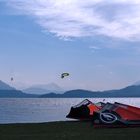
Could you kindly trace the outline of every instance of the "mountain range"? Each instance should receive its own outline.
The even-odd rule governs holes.
[[[14,89],[16,88],[12,87],[4,82],[0,80],[0,90],[16,90]]]
[[[61,98],[109,98],[109,97],[113,98],[116,97],[114,98],[121,97],[140,97],[140,85],[131,85],[133,86],[128,86],[128,87],[117,90],[101,91],[91,91],[79,89],[75,90],[71,90],[66,92],[65,93],[60,95],[60,94],[53,93],[41,95],[41,97],[46,98],[44,97],[49,98],[56,98],[54,97]]]
[[[16,98],[14,97],[19,98],[27,98],[25,97],[30,98],[37,97],[37,96],[32,94],[28,94],[16,89],[17,88],[12,87],[4,82],[0,80],[0,98],[13,98],[11,97]]]
[[[59,94],[61,88],[58,85],[58,91],[51,92],[54,91],[50,88],[47,90],[47,86],[44,87],[44,93],[40,95],[38,92],[40,91],[38,90],[37,94],[31,94],[31,93],[18,90],[10,86],[2,81],[0,81],[0,98],[7,98],[11,97],[15,98],[107,98],[112,97],[110,98],[116,97],[114,98],[121,97],[140,97],[140,85],[136,84],[134,85],[128,86],[124,88],[116,90],[100,91],[92,91],[80,89],[66,91],[66,92]],[[35,86],[42,90],[42,87],[44,86]],[[57,85],[55,84],[50,84],[54,86],[51,87],[57,87]],[[47,91],[50,91],[49,93],[45,92]],[[34,89],[35,89],[35,87],[31,88]],[[48,86],[49,88],[49,85]]]
[[[23,92],[33,94],[42,95],[40,94],[45,94],[53,92],[61,94],[62,93],[64,93],[64,90],[56,84],[54,83],[48,83],[50,84],[34,85],[32,86],[22,90]]]

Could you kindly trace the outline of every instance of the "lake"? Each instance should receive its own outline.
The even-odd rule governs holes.
[[[84,98],[61,98],[63,99],[57,98],[21,98],[1,98],[0,101],[0,122],[1,124],[10,123],[22,123],[29,122],[27,123],[36,122],[44,122],[57,121],[61,121],[68,120],[65,116],[67,115],[70,110],[71,106],[75,105],[84,100]],[[93,98],[89,98],[90,101],[95,102],[103,101],[103,99],[105,99],[104,103],[105,102],[112,102],[110,103],[117,102],[124,103],[140,107],[140,98]]]

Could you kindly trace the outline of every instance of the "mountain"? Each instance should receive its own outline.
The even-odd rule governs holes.
[[[129,86],[125,88],[119,90],[115,90],[109,93],[111,97],[111,95],[114,97],[119,97],[117,96],[122,97],[140,97],[140,85],[131,85],[133,86]]]
[[[22,97],[26,98],[37,97],[36,95],[28,94],[23,92],[19,90],[17,90],[13,87],[12,87],[4,82],[0,80],[0,98],[12,98],[10,97],[17,98],[24,98]]]
[[[16,88],[12,87],[4,82],[0,80],[0,90],[16,90],[14,89]]]
[[[136,81],[133,85],[140,85],[140,81]]]
[[[87,98],[94,97],[98,97],[98,92],[94,92],[86,90],[78,89],[76,90],[72,90],[68,91],[63,94],[59,94],[53,93],[46,94],[39,96],[42,98]]]
[[[23,90],[22,91],[26,93],[34,94],[38,94],[39,95],[53,92],[58,93],[62,93],[65,91],[63,89],[56,84],[54,83],[49,83],[51,84],[41,85],[35,85],[30,87]]]
[[[23,91],[17,90],[0,90],[0,98],[34,98],[38,96],[36,95],[28,94],[21,92]]]
[[[117,90],[104,91],[100,92],[102,91],[91,91],[78,89],[76,90],[72,90],[68,91],[63,94],[58,94],[54,93],[46,94],[39,96],[42,98],[107,98],[112,97],[110,98],[117,97],[140,97],[140,85],[131,85],[133,86],[128,86],[128,87]]]
[[[17,98],[38,98],[36,97],[43,98],[107,98],[112,97],[110,98],[117,97],[140,97],[140,85],[134,85],[128,86],[124,88],[116,90],[100,91],[92,91],[79,89],[67,91],[62,94],[59,94],[61,90],[62,93],[62,89],[60,87],[53,83],[46,85],[41,85],[35,86],[31,88],[32,90],[35,89],[35,91],[39,94],[31,94],[28,92],[25,93],[25,92],[18,90],[10,86],[2,81],[0,81],[0,98],[8,98],[12,97]],[[38,95],[41,94],[40,91],[44,93],[46,94]],[[48,92],[50,93],[47,93]]]

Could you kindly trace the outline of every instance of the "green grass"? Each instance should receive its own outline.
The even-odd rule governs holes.
[[[27,124],[14,124],[0,125],[0,140],[139,140],[140,138],[140,128],[94,128],[92,124],[89,122],[52,122],[48,123],[37,123],[31,124],[33,123]]]

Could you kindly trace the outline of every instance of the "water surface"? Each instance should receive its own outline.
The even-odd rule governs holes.
[[[77,104],[83,100],[85,99],[83,98],[61,98],[63,99],[57,98],[21,98],[1,98],[0,101],[0,123],[22,123],[29,122],[27,123],[36,122],[46,122],[53,121],[68,120],[65,116],[67,115],[70,109],[70,107]],[[104,102],[119,102],[128,104],[140,107],[140,98],[106,98]],[[103,101],[104,98],[89,98],[92,102],[96,102]]]

